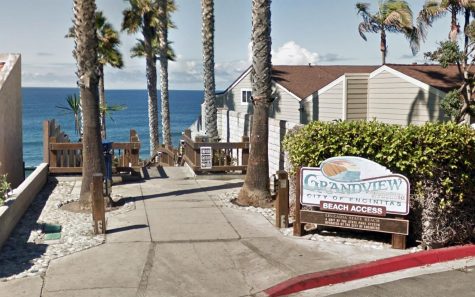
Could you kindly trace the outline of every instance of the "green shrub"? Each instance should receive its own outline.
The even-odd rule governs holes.
[[[475,200],[473,195],[475,191],[475,131],[466,125],[458,125],[452,122],[446,123],[427,123],[421,126],[410,125],[405,127],[372,121],[354,121],[350,122],[314,122],[288,134],[285,138],[283,144],[295,169],[299,166],[318,166],[325,159],[337,156],[359,156],[376,162],[388,168],[393,172],[405,175],[411,181],[411,217],[414,229],[412,234],[429,246],[437,246],[470,241],[473,236],[473,228],[475,224]]]
[[[0,205],[1,207],[4,203],[4,201],[11,186],[9,182],[8,184],[7,178],[7,174],[3,174],[5,175],[0,175]]]

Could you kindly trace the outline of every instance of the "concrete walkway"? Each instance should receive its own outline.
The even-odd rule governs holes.
[[[249,296],[297,275],[360,263],[407,253],[402,251],[347,246],[339,243],[319,242],[284,236],[265,218],[260,214],[238,209],[219,207],[214,196],[241,186],[241,181],[196,180],[188,176],[185,168],[167,168],[164,176],[151,178],[142,182],[114,186],[113,191],[127,199],[135,200],[136,208],[132,211],[108,217],[106,244],[52,261],[44,277],[29,278],[0,283],[0,296],[41,296],[45,297],[70,296]]]

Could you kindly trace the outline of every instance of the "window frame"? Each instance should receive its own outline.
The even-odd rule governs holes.
[[[252,96],[252,89],[250,88],[241,88],[240,91],[240,99],[241,105],[247,105],[251,103],[251,97],[245,99],[248,99],[245,101],[243,101],[243,94],[245,91],[247,95],[247,92],[250,92],[250,96]]]

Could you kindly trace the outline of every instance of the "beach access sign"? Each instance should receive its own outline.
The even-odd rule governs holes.
[[[358,157],[345,156],[327,159],[317,168],[301,167],[301,190],[300,201],[302,205],[318,206],[323,211],[368,215],[373,216],[385,216],[386,214],[407,215],[409,211],[409,201],[410,185],[408,179],[403,175],[391,173],[388,169],[381,165],[372,161]]]

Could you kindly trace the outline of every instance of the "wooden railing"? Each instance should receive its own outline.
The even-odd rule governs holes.
[[[44,162],[49,164],[49,173],[81,173],[83,164],[82,155],[82,143],[78,142],[71,142],[64,132],[61,131],[60,127],[52,120],[50,121],[44,121],[43,126],[44,130],[43,141],[43,152]],[[130,142],[114,142],[112,147],[116,153],[117,161],[113,167],[113,171],[125,169],[130,170],[136,170],[140,167],[139,160],[140,143],[136,130],[130,129]]]
[[[182,137],[182,156],[183,162],[186,162],[196,173],[203,172],[234,172],[239,171],[244,174],[247,169],[249,154],[249,138],[243,135],[242,142],[233,142],[219,143],[201,142],[199,138],[192,140],[190,130],[185,130],[184,134]],[[212,152],[211,156],[212,162],[211,168],[203,168],[202,163],[202,159],[200,153],[202,147],[207,147],[211,148]]]
[[[176,164],[178,156],[178,151],[170,145],[166,145],[162,144],[163,145],[160,145],[157,151],[158,153],[159,165],[164,166],[173,166]]]

